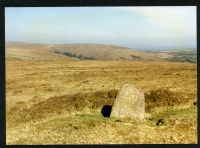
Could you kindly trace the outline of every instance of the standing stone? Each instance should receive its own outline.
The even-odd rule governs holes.
[[[127,84],[120,89],[113,105],[110,117],[115,117],[119,118],[124,117],[128,117],[136,119],[140,119],[140,120],[144,119],[145,107],[145,102],[144,93],[140,90],[136,88],[133,85]]]

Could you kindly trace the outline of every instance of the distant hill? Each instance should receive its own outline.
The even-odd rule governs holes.
[[[6,42],[6,59],[17,59],[40,60],[58,60],[56,59],[65,60],[123,60],[146,61],[163,61],[186,62],[196,62],[197,56],[195,49],[169,50],[163,50],[149,51],[139,50],[123,47],[113,45],[95,44],[43,44],[15,42]]]
[[[157,60],[155,56],[155,54],[147,52],[129,48],[111,45],[93,44],[65,44],[61,45],[55,45],[49,50],[55,53],[64,54],[68,56],[74,57],[80,59],[84,59],[84,57],[87,59],[106,60]]]
[[[177,49],[165,50],[161,50],[151,51],[161,57],[163,59],[168,61],[177,62],[185,62],[196,63],[197,61],[197,49],[193,48],[189,48],[191,49]]]
[[[57,59],[78,60],[150,60],[155,61],[153,60],[158,60],[158,58],[156,58],[154,53],[150,53],[143,51],[122,47],[112,45],[94,44],[33,44],[29,43],[13,42],[6,42],[6,58],[9,59],[35,59],[37,60],[42,59],[42,60],[46,59],[48,60],[53,59]]]
[[[69,60],[73,60],[73,59],[64,55],[54,53],[49,51],[50,48],[51,50],[51,45],[43,44],[32,44],[28,43],[14,42],[6,42],[6,59],[19,59],[36,60],[54,60],[58,59]]]

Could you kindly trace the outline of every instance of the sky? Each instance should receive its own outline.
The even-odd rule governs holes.
[[[49,43],[53,44],[68,43],[84,43],[107,44],[117,45],[131,48],[148,50],[149,49],[196,48],[197,37],[196,24],[196,6],[169,6],[151,7],[153,6],[145,7],[134,7],[129,6],[125,7],[34,7],[7,7],[5,10],[5,35],[6,41],[16,41],[34,43]]]

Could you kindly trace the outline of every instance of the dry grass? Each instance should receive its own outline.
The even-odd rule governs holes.
[[[197,107],[194,103],[197,99],[197,71],[196,64],[161,62],[140,62],[118,61],[57,61],[59,60],[51,61],[10,60],[6,62],[6,94],[7,120],[7,144],[81,144],[88,143],[92,144],[121,143],[133,144],[138,143],[197,143]],[[146,119],[140,122],[129,119],[120,120],[112,118],[103,118],[101,114],[101,107],[106,104],[112,104],[120,87],[127,83],[132,83],[145,92],[146,106]],[[166,124],[156,127],[156,121],[161,118],[165,118]]]
[[[99,109],[104,106],[103,105],[107,104],[111,104],[112,105],[115,99],[117,90],[111,90],[107,92],[105,91],[101,91],[93,93],[86,93],[84,94],[80,93],[71,95],[67,95],[50,97],[49,99],[35,103],[30,107],[30,102],[27,104],[24,102],[19,102],[7,112],[7,117],[8,125],[14,125],[13,122],[18,122],[16,123],[23,122],[34,121],[42,118],[46,118],[51,114],[59,114],[57,115],[65,113],[63,112],[72,113],[76,111],[81,111],[85,108],[95,109]],[[31,100],[31,101],[35,101],[33,100],[35,99]]]
[[[197,119],[191,117],[194,117],[196,113],[196,108],[185,109],[185,113],[179,114],[179,110],[174,110],[172,114],[165,112],[161,114],[169,120],[164,125],[160,126],[156,126],[154,119],[160,115],[154,115],[152,120],[146,120],[141,122],[128,119],[124,119],[119,121],[115,119],[109,119],[103,118],[99,112],[95,112],[84,114],[83,112],[82,114],[78,113],[73,115],[58,115],[54,117],[40,121],[34,122],[29,122],[22,124],[16,125],[16,127],[10,127],[8,130],[8,134],[9,144],[71,144],[104,144],[108,143],[113,144],[127,144],[160,143],[197,143]],[[165,113],[167,115],[163,115]],[[183,116],[187,116],[187,118]]]
[[[176,106],[187,103],[189,102],[188,97],[186,97],[181,93],[177,92],[173,92],[169,90],[165,89],[158,89],[156,90],[155,90],[145,93],[145,99],[146,105],[145,103],[146,107],[145,108],[147,112],[151,112],[152,111],[157,107],[163,107]]]

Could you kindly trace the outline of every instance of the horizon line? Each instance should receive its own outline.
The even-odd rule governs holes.
[[[11,42],[19,43],[30,44],[36,44],[51,45],[76,45],[78,44],[83,45],[102,45],[115,46],[123,48],[127,48],[137,50],[146,50],[144,51],[153,50],[169,50],[184,49],[197,49],[197,47],[178,47],[170,48],[166,46],[167,47],[150,47],[149,49],[141,48],[137,48],[124,45],[120,45],[107,43],[85,43],[87,42],[83,43],[72,43],[74,42],[70,43],[54,43],[40,42],[36,42],[32,41],[34,42],[20,41],[6,41],[5,39],[5,46],[6,44],[6,43]]]

